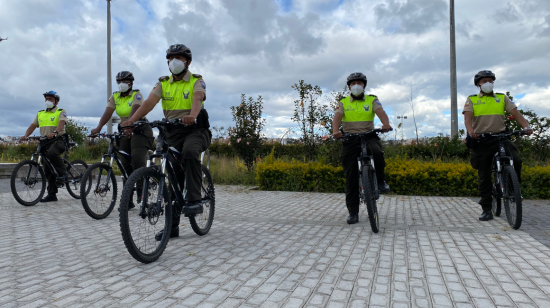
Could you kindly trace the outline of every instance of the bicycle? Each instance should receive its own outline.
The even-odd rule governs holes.
[[[493,215],[499,217],[501,214],[501,207],[503,202],[508,222],[511,227],[516,230],[520,228],[522,220],[522,201],[520,183],[514,168],[513,167],[513,160],[512,156],[507,155],[504,141],[514,136],[520,136],[524,134],[524,131],[514,131],[495,134],[488,133],[480,134],[481,139],[486,137],[498,138],[499,144],[499,151],[494,154],[492,166],[493,179],[492,192],[492,209]]]
[[[63,136],[59,137],[64,141],[66,150],[62,158],[67,172],[61,179],[50,161],[43,152],[43,142],[49,139],[45,136],[32,136],[25,139],[28,141],[39,141],[36,152],[32,155],[30,160],[24,160],[17,164],[12,173],[10,183],[12,193],[17,202],[25,206],[32,206],[38,203],[45,193],[46,185],[44,171],[40,163],[41,162],[51,170],[56,178],[60,178],[60,184],[56,182],[58,189],[65,185],[70,195],[76,199],[80,199],[80,189],[82,177],[85,172],[80,169],[87,169],[88,165],[83,160],[74,160],[71,162],[67,161],[69,149],[76,144],[69,141]]]
[[[98,220],[108,217],[114,208],[117,200],[117,181],[112,166],[114,161],[121,172],[123,184],[128,180],[128,174],[120,160],[120,156],[124,157],[130,161],[131,155],[117,148],[115,144],[117,144],[123,134],[117,132],[112,134],[106,134],[106,133],[87,136],[93,138],[108,138],[110,142],[107,153],[102,156],[101,162],[95,163],[91,166],[87,170],[83,177],[81,189],[81,202],[85,211],[90,217]],[[86,195],[84,188],[89,181],[93,188]],[[106,157],[109,161],[105,162]]]
[[[176,197],[176,201],[182,208],[185,204],[186,185],[180,186],[176,174],[184,171],[180,163],[181,153],[176,149],[168,144],[165,139],[166,133],[173,127],[186,125],[179,120],[163,120],[148,123],[152,126],[159,129],[155,153],[148,156],[147,166],[134,171],[127,181],[123,189],[119,211],[121,232],[126,248],[135,259],[143,263],[153,262],[161,256],[169,240],[172,221],[172,196]],[[189,220],[193,231],[200,236],[208,233],[212,225],[215,209],[215,202],[214,185],[208,168],[201,163],[202,177],[203,181],[201,185],[201,198],[203,209],[203,214],[184,214]],[[128,206],[131,196],[131,188],[140,181],[142,181],[143,194],[141,203],[137,206],[135,211],[130,211]],[[160,241],[156,241],[155,236],[160,230],[164,230],[163,235]],[[130,127],[138,127],[146,123],[138,121]],[[152,166],[151,162],[159,159],[160,163]]]
[[[370,224],[373,232],[378,234],[379,230],[379,223],[378,212],[376,203],[379,198],[379,193],[376,175],[373,155],[367,149],[366,136],[373,136],[373,134],[381,133],[383,129],[375,129],[368,132],[360,133],[345,133],[338,139],[348,139],[352,137],[359,137],[361,140],[361,154],[357,158],[358,162],[360,187],[359,194],[360,200],[366,204]]]

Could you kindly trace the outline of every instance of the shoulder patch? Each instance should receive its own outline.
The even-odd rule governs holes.
[[[139,94],[136,94],[135,97],[136,100],[142,100],[142,96],[140,92]]]
[[[167,76],[163,76],[161,77],[157,80],[162,81],[167,80],[171,77]]]
[[[202,78],[202,75],[198,74],[192,74],[193,77],[198,78]]]
[[[203,80],[199,80],[200,83],[202,88],[205,90],[206,90],[206,85],[204,81]]]

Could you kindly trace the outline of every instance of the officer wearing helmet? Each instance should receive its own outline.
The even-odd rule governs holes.
[[[165,119],[181,119],[188,127],[176,127],[167,133],[166,141],[182,153],[182,164],[185,170],[185,175],[177,178],[182,185],[185,180],[187,190],[185,207],[179,208],[178,202],[174,202],[172,226],[170,237],[179,237],[179,225],[181,213],[190,214],[200,214],[203,210],[201,200],[201,190],[202,177],[201,164],[199,158],[200,153],[206,150],[210,144],[212,135],[209,129],[208,118],[204,105],[206,98],[206,85],[201,75],[191,73],[189,69],[192,61],[192,54],[190,49],[181,43],[170,46],[166,52],[166,56],[168,67],[171,72],[171,76],[160,77],[150,94],[138,110],[122,126],[127,126],[149,113],[161,99]],[[162,231],[155,236],[157,240],[162,239]]]
[[[514,118],[524,129],[526,134],[530,135],[534,132],[529,126],[528,122],[517,109],[517,107],[504,93],[494,93],[493,88],[496,77],[494,73],[488,70],[484,70],[477,73],[474,77],[474,85],[480,89],[478,94],[470,95],[467,99],[463,109],[464,120],[465,126],[469,136],[475,142],[469,142],[471,150],[471,164],[473,168],[478,170],[478,187],[481,198],[479,202],[483,211],[478,220],[487,221],[494,218],[491,211],[492,203],[492,181],[491,176],[493,155],[498,151],[498,139],[494,138],[479,140],[479,134],[486,133],[500,133],[506,131],[505,120],[505,111],[509,112]],[[507,149],[513,158],[513,164],[519,180],[521,181],[521,172],[522,164],[517,147],[512,143],[508,141],[506,143]]]
[[[49,202],[58,200],[56,196],[58,189],[57,184],[63,183],[66,172],[64,163],[61,155],[66,149],[64,141],[60,137],[65,134],[65,124],[67,120],[67,112],[63,109],[59,109],[57,106],[60,100],[60,96],[54,91],[49,91],[43,94],[45,101],[45,105],[46,109],[40,110],[27,130],[21,140],[22,141],[32,134],[37,127],[40,127],[40,136],[46,136],[47,138],[43,143],[42,148],[46,156],[53,166],[59,177],[56,178],[55,173],[44,163],[44,169],[48,184],[47,189],[48,195],[39,201],[41,202]]]
[[[366,96],[364,92],[367,84],[367,79],[365,75],[361,73],[353,73],[347,77],[347,85],[351,92],[351,94],[340,101],[338,106],[335,111],[332,125],[334,138],[339,138],[343,135],[339,130],[341,123],[344,133],[363,133],[374,129],[374,119],[376,114],[382,123],[382,129],[385,133],[391,129],[388,117],[383,108],[377,96],[371,94]],[[347,224],[354,224],[358,222],[359,204],[359,189],[357,159],[361,152],[361,140],[358,138],[345,140],[343,144],[342,160],[346,181],[346,205],[350,214],[347,220]],[[379,191],[382,193],[390,191],[389,185],[385,181],[385,175],[384,171],[385,167],[384,153],[378,136],[375,134],[367,140],[367,144],[374,157],[374,162],[378,183]]]
[[[103,127],[109,120],[115,111],[121,119],[121,122],[128,120],[140,106],[144,100],[141,92],[137,89],[133,89],[134,75],[128,71],[120,71],[115,78],[118,85],[119,91],[114,92],[112,96],[108,99],[107,105],[97,127],[91,130],[92,135],[99,133]],[[124,152],[130,154],[130,160],[125,157],[121,157],[121,161],[129,176],[135,170],[146,166],[146,163],[148,150],[152,148],[154,138],[152,129],[150,125],[146,125],[137,129],[125,131],[126,135],[120,138],[119,149]],[[141,198],[141,190],[138,183],[137,201],[139,202]],[[132,202],[130,208],[134,207]]]

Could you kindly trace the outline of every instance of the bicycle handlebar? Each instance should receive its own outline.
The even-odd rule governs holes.
[[[481,137],[488,137],[505,138],[513,136],[518,136],[525,135],[525,131],[524,130],[520,130],[518,131],[509,132],[495,133],[487,133],[477,134]]]
[[[344,133],[342,136],[342,137],[336,139],[342,139],[357,136],[362,136],[371,134],[376,133],[383,133],[382,129],[378,128],[380,129],[375,129],[367,132],[359,133]],[[389,131],[393,131],[393,127],[392,129],[391,127]]]

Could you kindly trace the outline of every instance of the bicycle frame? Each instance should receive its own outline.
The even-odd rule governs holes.
[[[126,180],[128,176],[127,172],[123,166],[120,160],[119,155],[125,156],[128,160],[132,157],[125,152],[120,150],[115,146],[115,142],[120,138],[120,135],[114,134],[108,136],[111,141],[108,150],[107,154],[102,155],[101,163],[105,163],[105,158],[111,158],[107,165],[112,168],[113,160],[121,171],[123,179]],[[108,172],[112,172],[112,169],[111,170]],[[110,174],[107,175],[110,177]]]
[[[162,202],[164,186],[166,185],[166,178],[168,175],[168,183],[172,189],[176,197],[178,204],[183,207],[185,204],[183,189],[180,184],[176,176],[175,177],[176,172],[183,172],[183,168],[179,162],[182,154],[176,149],[168,144],[165,139],[168,125],[177,125],[177,122],[171,124],[170,120],[163,120],[150,123],[152,127],[157,127],[159,130],[155,152],[148,156],[146,167],[151,167],[151,161],[158,159],[160,159],[159,169],[161,176],[161,180],[159,183],[156,205],[156,210],[160,211],[162,207]],[[143,191],[147,191],[149,183],[144,178],[143,187]],[[143,194],[143,200],[142,204],[147,204],[147,194]],[[143,205],[140,211],[140,215],[145,215]],[[201,183],[202,189],[209,193],[204,187]],[[201,160],[201,164],[204,157],[204,151]]]
[[[44,140],[44,137],[35,137],[31,139],[38,140],[39,140],[39,142],[36,153],[31,154],[31,160],[36,161],[39,166],[42,159],[43,159],[48,168],[53,172],[56,177],[60,177],[56,170],[53,166],[49,159],[45,156],[43,158],[42,144],[41,140]],[[81,174],[81,172],[79,171],[66,159],[69,148],[66,142],[64,140],[65,148],[65,154],[63,158],[62,156],[62,159],[65,165],[79,174]],[[37,175],[38,170],[34,171],[36,172],[34,176],[36,177]],[[38,158],[36,160],[34,159],[37,154]],[[29,174],[28,174],[29,177],[31,175]],[[53,138],[57,138],[59,137],[55,137]],[[69,172],[69,170],[66,171]],[[75,181],[74,178],[73,181]],[[29,172],[30,173],[30,169]]]

